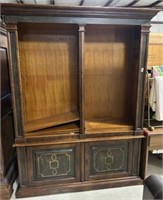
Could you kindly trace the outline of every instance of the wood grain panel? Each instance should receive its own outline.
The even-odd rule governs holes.
[[[104,133],[111,132],[114,130],[115,131],[123,131],[132,130],[133,126],[132,127],[131,123],[125,121],[119,120],[89,120],[91,121],[86,121],[85,124],[86,133],[95,133],[93,132],[98,133],[96,132],[100,133]]]
[[[91,26],[86,26],[85,47],[85,68],[84,72],[85,76],[85,116],[86,120],[89,119],[107,119],[113,120],[117,119],[128,120],[129,116],[129,110],[128,108],[130,99],[129,80],[129,75],[132,68],[131,64],[131,60],[132,36],[133,36],[132,32],[129,28],[119,27],[97,26],[93,26],[89,25]]]
[[[25,126],[24,124],[24,130],[25,128],[26,132],[29,132],[42,129],[47,127],[58,126],[56,125],[64,124],[70,122],[77,121],[79,119],[77,110],[76,112],[70,112],[61,114],[57,114],[54,116],[47,117],[42,119],[36,120],[34,120],[30,122],[26,122]]]
[[[161,65],[163,65],[163,34],[161,33],[150,33],[149,41],[148,52],[148,60],[147,65],[148,69],[151,69],[152,66]]]
[[[54,134],[57,135],[62,135],[66,133],[72,134],[80,132],[79,131],[79,126],[77,124],[73,123],[67,123],[69,124],[61,125],[45,129],[32,132],[28,133],[25,134],[26,139],[27,138],[31,138],[35,137],[35,138],[37,137],[38,138],[43,136],[45,138],[46,136],[46,138],[50,136],[54,136]]]
[[[149,149],[163,149],[163,134],[159,135],[154,136],[156,135],[154,135],[150,137],[149,142]]]
[[[77,78],[78,80],[77,71],[77,45],[76,26],[61,25],[25,24],[21,24],[18,26],[19,42],[20,72],[22,104],[24,120],[24,127],[25,131],[34,130],[41,128],[47,128],[48,126],[53,126],[53,119],[55,124],[55,116],[62,114],[63,118],[60,123],[64,122],[64,113],[70,113],[70,118],[68,121],[74,120],[74,116],[71,119],[71,112],[78,111],[78,95],[77,88],[78,90]],[[34,126],[36,121],[37,121],[38,126]],[[50,125],[48,123],[50,117]],[[75,119],[78,118],[78,114]],[[30,126],[28,130],[28,125]]]

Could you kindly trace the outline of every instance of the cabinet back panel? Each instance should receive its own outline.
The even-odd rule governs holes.
[[[85,119],[124,119],[128,118],[129,114],[130,88],[129,78],[131,71],[132,66],[131,65],[132,50],[133,30],[132,28],[123,27],[123,26],[118,27],[98,26],[91,25],[86,26],[85,47],[85,63],[84,67],[85,83]]]
[[[78,110],[78,89],[77,56],[77,45],[76,26],[71,25],[67,25],[33,24],[20,24],[18,27],[18,39],[19,51],[20,65],[19,69],[20,73],[22,107],[24,119],[24,124],[41,119],[48,118],[57,115],[67,113]],[[40,121],[43,123],[43,120]],[[31,123],[30,125],[32,130]],[[28,130],[28,127],[25,128]]]

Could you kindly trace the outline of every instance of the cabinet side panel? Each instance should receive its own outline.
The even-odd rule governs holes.
[[[15,135],[17,136],[21,136],[23,135],[22,116],[21,108],[20,91],[20,86],[18,68],[17,49],[17,27],[18,26],[14,25],[14,29],[12,26],[8,25],[7,27],[8,31],[9,47],[10,69],[11,91],[12,89],[12,99],[13,105],[14,119]]]

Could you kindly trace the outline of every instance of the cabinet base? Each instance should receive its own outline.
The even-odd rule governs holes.
[[[16,194],[16,196],[17,198],[28,197],[44,195],[48,195],[60,193],[73,192],[86,191],[90,190],[103,189],[109,188],[126,186],[137,185],[143,184],[143,180],[139,177],[127,177],[123,178],[115,179],[92,181],[82,182],[67,184],[59,184],[44,186],[25,187],[18,187]]]

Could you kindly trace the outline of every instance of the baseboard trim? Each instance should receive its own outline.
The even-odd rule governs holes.
[[[101,180],[93,181],[79,182],[68,184],[59,184],[42,186],[26,187],[19,187],[19,185],[17,189],[16,196],[17,198],[28,197],[45,195],[49,195],[61,193],[74,192],[84,191],[102,189],[118,187],[135,185],[139,185],[143,184],[143,180],[139,177],[127,177],[129,178],[124,178],[108,180]]]

